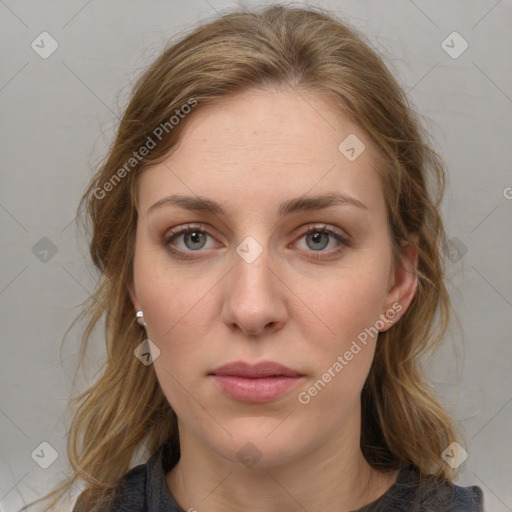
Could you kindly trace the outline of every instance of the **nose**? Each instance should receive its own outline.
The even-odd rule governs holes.
[[[267,335],[282,329],[286,322],[288,314],[284,295],[286,288],[269,265],[268,256],[266,248],[256,260],[249,263],[235,253],[235,268],[228,274],[222,316],[223,322],[232,330],[238,330],[249,336]]]

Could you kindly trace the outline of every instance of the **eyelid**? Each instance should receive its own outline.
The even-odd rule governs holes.
[[[337,228],[324,223],[318,224],[309,225],[305,231],[303,231],[293,244],[294,245],[302,238],[310,233],[327,233],[332,238],[336,239],[338,243],[338,247],[335,248],[328,251],[315,251],[311,250],[307,251],[302,251],[305,258],[313,260],[324,261],[337,257],[346,249],[352,246],[352,238]]]
[[[342,231],[335,227],[325,223],[318,223],[309,226],[305,232],[301,234],[301,237],[311,232],[325,232],[334,235],[338,237],[348,244],[351,240],[350,235],[344,231]]]
[[[199,223],[197,224],[189,223],[166,231],[162,237],[162,242],[164,245],[168,245],[172,239],[178,236],[188,232],[200,232],[205,234],[213,238],[213,237],[210,233],[208,228],[203,225]]]

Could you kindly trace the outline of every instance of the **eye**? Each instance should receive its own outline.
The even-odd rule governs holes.
[[[348,240],[338,232],[327,228],[327,225],[318,225],[310,226],[300,238],[300,239],[304,238],[308,249],[314,253],[306,255],[306,257],[314,259],[320,259],[338,254],[345,248],[349,246]],[[333,250],[325,251],[324,250],[330,243],[333,239],[336,246]]]
[[[200,225],[196,226],[190,225],[179,227],[165,234],[162,241],[165,248],[174,255],[178,255],[184,258],[190,257],[185,253],[190,252],[197,252],[205,247],[206,238],[210,236],[207,231]],[[175,248],[178,244],[174,242],[182,237],[185,248],[184,246]]]
[[[193,258],[192,253],[199,252],[206,248],[206,241],[208,237],[213,239],[206,229],[200,225],[190,225],[178,227],[165,234],[162,239],[162,245],[175,257],[184,259]],[[310,226],[301,236],[299,240],[305,238],[307,246],[305,250],[307,258],[314,259],[324,259],[339,254],[342,250],[350,245],[348,240],[340,233],[332,229],[328,229],[326,224]],[[329,245],[333,239],[336,246],[334,249],[327,251],[323,250]],[[183,245],[175,242],[181,238]],[[215,246],[214,243],[210,248]]]

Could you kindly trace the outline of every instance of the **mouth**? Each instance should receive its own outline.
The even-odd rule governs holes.
[[[254,403],[261,403],[274,400],[284,395],[306,378],[301,372],[294,370],[276,362],[263,362],[253,366],[240,360],[239,362],[229,363],[214,370],[207,375],[216,383],[218,389],[232,399],[243,402]]]

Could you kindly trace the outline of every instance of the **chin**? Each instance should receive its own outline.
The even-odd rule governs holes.
[[[291,434],[289,430],[274,420],[264,422],[265,427],[253,425],[249,428],[226,428],[232,437],[228,435],[219,443],[211,439],[211,447],[227,460],[240,466],[250,468],[256,467],[267,468],[278,466],[293,461],[306,447],[307,441],[305,439],[303,445],[299,436]],[[273,426],[268,428],[269,423]]]

